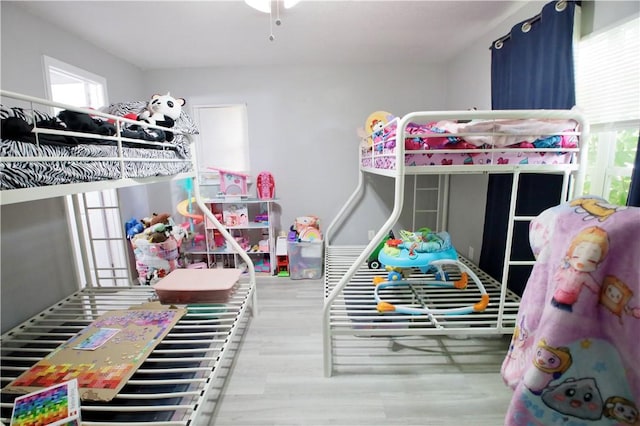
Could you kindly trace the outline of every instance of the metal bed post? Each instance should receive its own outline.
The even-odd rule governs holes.
[[[220,233],[224,236],[226,240],[244,261],[246,263],[248,271],[250,285],[252,289],[252,299],[253,301],[252,306],[253,312],[256,316],[258,312],[257,298],[256,281],[255,268],[251,259],[227,230],[217,219],[213,214],[209,208],[205,205],[201,195],[197,179],[196,177],[192,177],[193,187],[196,203],[202,212],[214,225]]]
[[[439,175],[439,187],[442,186],[442,197],[439,196],[439,201],[437,217],[437,222],[440,226],[439,231],[443,231],[447,230],[448,222],[449,193],[450,189],[450,175]],[[442,198],[442,201],[440,205],[440,198]]]
[[[508,280],[508,276],[511,264],[511,252],[513,241],[514,226],[516,221],[516,209],[517,203],[519,182],[521,173],[519,170],[515,170],[512,175],[513,177],[511,191],[511,195],[508,218],[506,240],[504,255],[504,261],[501,282],[499,306],[498,309],[497,324],[496,324],[498,332],[502,333],[503,329],[503,319]]]
[[[405,170],[404,161],[404,143],[399,143],[395,153],[396,167],[395,172],[392,176],[395,180],[394,207],[388,219],[380,228],[374,237],[360,254],[355,261],[325,299],[323,310],[323,345],[324,373],[325,377],[330,377],[333,369],[330,315],[332,303],[350,280],[352,279],[356,272],[375,248],[389,232],[398,219],[401,213],[404,200]],[[398,120],[397,129],[397,135],[403,135],[407,121],[405,118]],[[362,170],[360,170],[360,182],[362,179]]]
[[[418,187],[417,189],[418,181],[418,175],[414,173],[413,178],[413,196],[412,203],[413,209],[412,222],[411,229],[415,230],[416,228],[417,230],[416,223],[416,209],[417,197]]]
[[[339,227],[342,222],[346,217],[348,212],[353,208],[356,201],[359,198],[364,194],[364,184],[363,173],[360,169],[358,176],[358,182],[356,188],[343,206],[324,232],[324,237],[325,253],[328,253],[328,249],[330,245],[330,241],[333,235],[334,229]],[[359,161],[361,161],[361,151],[359,154]]]
[[[87,249],[84,237],[78,234],[78,239],[80,254],[82,260],[84,277],[84,286],[79,283],[79,288],[86,286],[92,286],[89,278],[91,274],[89,266],[89,262],[87,254]],[[78,233],[82,228],[82,220],[78,197],[79,197],[79,194],[71,195],[73,208],[75,222],[75,226]]]
[[[243,250],[235,239],[230,233],[218,220],[208,207],[204,203],[200,190],[198,167],[197,152],[192,139],[191,144],[191,159],[194,172],[193,176],[191,177],[195,200],[202,213],[213,223],[215,227],[232,247],[240,256],[244,261],[248,268],[249,280],[252,302],[252,311],[254,315],[258,314],[257,292],[255,268],[251,259],[244,249]]]

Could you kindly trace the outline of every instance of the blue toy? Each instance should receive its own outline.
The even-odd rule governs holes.
[[[127,239],[131,239],[136,235],[143,232],[145,228],[144,227],[144,226],[141,222],[134,218],[131,219],[125,223],[125,230],[127,238]]]
[[[451,243],[449,234],[445,232],[435,233],[426,227],[414,232],[400,230],[400,239],[388,239],[378,254],[378,259],[388,272],[386,279],[382,277],[374,277],[375,287],[374,295],[379,312],[391,312],[405,314],[433,314],[458,315],[484,311],[489,303],[489,297],[483,285],[476,275],[464,264],[458,260],[457,252]],[[470,277],[480,291],[481,297],[480,301],[473,305],[459,307],[432,309],[425,307],[420,308],[394,304],[382,300],[379,291],[388,288],[413,285],[408,279],[411,268],[416,268],[425,273],[433,273],[435,280],[427,280],[426,287],[466,289]],[[448,265],[454,265],[460,272],[460,278],[452,282],[443,268]]]

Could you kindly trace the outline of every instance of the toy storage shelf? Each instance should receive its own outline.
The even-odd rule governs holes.
[[[233,356],[232,344],[242,333],[245,312],[253,302],[254,286],[242,278],[231,294],[228,303],[187,305],[188,312],[153,351],[116,397],[108,403],[81,401],[82,424],[87,425],[121,425],[142,424],[185,425],[192,424],[202,410],[215,381],[224,377],[222,364],[227,356]],[[3,387],[46,356],[105,312],[124,309],[153,300],[156,296],[153,288],[145,286],[109,288],[86,288],[73,294],[1,336],[1,379]],[[14,398],[19,395],[2,392],[0,421],[9,425]]]
[[[204,198],[203,202],[214,215],[219,215],[218,219],[228,232],[236,237],[241,246],[246,248],[245,253],[249,255],[254,264],[257,273],[266,273],[272,276],[275,272],[275,217],[274,206],[278,199],[264,199],[241,197],[235,197],[225,198],[220,197],[216,198]],[[213,225],[206,220],[204,226],[205,239],[201,244],[185,249],[185,253],[192,258],[192,261],[200,259],[210,267],[239,267],[240,258],[238,252],[225,243],[215,230]]]

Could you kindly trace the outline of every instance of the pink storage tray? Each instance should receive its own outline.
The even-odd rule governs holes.
[[[242,273],[239,269],[226,268],[228,269],[176,269],[170,273],[153,286],[162,304],[212,303],[224,303],[228,301],[233,289]]]

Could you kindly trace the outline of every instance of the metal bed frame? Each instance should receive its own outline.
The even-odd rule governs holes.
[[[397,119],[395,159],[395,169],[375,169],[375,161],[371,167],[363,167],[361,149],[359,159],[359,177],[357,187],[325,232],[325,297],[323,311],[323,355],[325,376],[330,377],[340,360],[340,343],[347,337],[375,337],[453,335],[502,335],[513,333],[520,298],[506,287],[511,266],[532,265],[534,261],[512,260],[511,255],[514,229],[516,222],[530,222],[535,216],[516,215],[519,179],[522,173],[549,173],[563,175],[563,181],[560,202],[566,201],[569,193],[576,194],[582,191],[587,150],[578,148],[560,150],[573,152],[572,161],[565,164],[498,164],[494,161],[489,164],[459,165],[405,166],[405,155],[416,151],[405,151],[403,138],[415,136],[406,132],[407,123],[416,122],[436,122],[442,120],[553,119],[576,120],[579,131],[564,133],[579,136],[580,147],[586,147],[589,133],[588,121],[578,112],[571,110],[515,110],[511,111],[466,111],[414,112]],[[443,196],[438,196],[438,230],[445,230],[447,225],[447,202],[449,195],[449,174],[507,173],[513,175],[502,280],[498,282],[465,258],[460,258],[480,279],[490,295],[490,304],[484,312],[465,315],[413,315],[386,313],[380,314],[376,309],[372,279],[377,275],[386,275],[385,270],[370,270],[367,266],[368,258],[397,222],[403,209],[405,179],[407,175],[440,175],[438,186],[444,190]],[[343,221],[352,215],[365,189],[365,172],[394,178],[394,207],[386,221],[366,246],[340,246],[331,244]],[[467,290],[427,288],[429,282],[434,280],[433,275],[413,273],[406,288],[390,290],[385,300],[396,298],[397,303],[422,308],[426,306],[449,307],[468,305],[479,298],[479,293]],[[506,149],[491,149],[486,151],[498,153]],[[502,135],[487,132],[473,135]],[[557,148],[537,150],[557,152]]]
[[[226,304],[190,307],[188,312],[154,350],[117,396],[110,403],[81,402],[82,423],[88,425],[138,424],[169,425],[191,425],[198,418],[218,375],[221,365],[230,352],[230,345],[239,337],[238,332],[241,328],[241,319],[251,304],[255,288],[247,281],[239,283]],[[2,336],[1,379],[4,386],[79,332],[102,314],[111,310],[123,309],[155,299],[155,293],[151,287],[115,287],[111,288],[86,288],[68,297]],[[0,420],[9,423],[15,395],[3,393],[0,406],[2,414]]]
[[[188,178],[193,180],[194,197],[198,206],[247,264],[247,273],[235,286],[228,301],[223,304],[203,304],[188,306],[188,312],[154,350],[117,396],[109,403],[81,402],[81,415],[83,424],[92,425],[134,424],[155,425],[192,425],[200,417],[217,379],[221,378],[222,362],[233,356],[232,344],[241,338],[246,313],[258,314],[255,268],[250,258],[204,204],[197,181],[197,172],[173,176],[139,179],[122,178],[114,180],[2,191],[0,195],[1,204],[9,204],[77,193]],[[78,291],[0,336],[0,380],[3,387],[87,326],[100,315],[111,310],[124,309],[156,299],[154,288],[144,286],[88,287]],[[2,90],[1,96],[27,103],[32,110],[34,104],[56,107],[117,120],[118,129],[127,119]],[[0,406],[0,421],[9,424],[14,400],[18,395],[2,392]],[[47,133],[117,140],[120,148],[123,139],[119,134],[112,137],[34,128],[34,133]],[[2,161],[55,161],[59,158],[28,158],[2,158]],[[196,150],[191,139],[191,154],[192,170],[197,170]],[[120,164],[137,159],[119,157]],[[79,161],[92,161],[91,158],[78,158]]]

